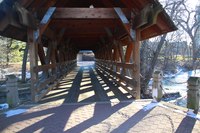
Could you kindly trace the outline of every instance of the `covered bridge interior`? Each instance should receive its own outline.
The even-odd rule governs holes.
[[[76,65],[76,61],[77,53],[81,50],[92,50],[95,55],[95,69],[102,73],[104,77],[120,86],[136,99],[140,99],[140,41],[164,34],[168,32],[176,30],[176,28],[163,8],[157,0],[72,0],[0,0],[0,35],[26,42],[29,47],[31,79],[31,89],[32,101],[37,102],[43,97],[65,77]],[[39,72],[43,72],[41,79],[39,76]],[[42,65],[37,65],[39,60]]]

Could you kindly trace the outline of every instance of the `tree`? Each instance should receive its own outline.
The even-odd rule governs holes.
[[[20,62],[22,59],[23,53],[18,50],[25,47],[25,45],[21,42],[13,39],[2,37],[0,37],[0,59],[2,64],[6,64],[7,65],[11,62]]]
[[[198,54],[199,54],[198,52],[200,49],[198,46],[197,42],[195,38],[197,38],[197,32],[200,28],[200,19],[199,21],[195,10],[190,9],[190,7],[186,5],[187,0],[184,0],[184,2],[182,4],[180,12],[179,11],[176,19],[176,22],[177,20],[179,26],[187,33],[191,40],[192,50],[193,65],[191,66],[195,66],[195,62],[197,61]]]
[[[151,78],[157,63],[158,59],[159,56],[163,46],[165,43],[167,38],[167,34],[161,36],[156,38],[157,41],[153,41],[158,43],[156,45],[152,50],[149,46],[151,45],[145,46],[149,41],[144,41],[141,47],[141,67],[141,76],[142,74],[141,82],[142,80],[141,85],[142,93],[143,95],[148,86],[149,82]],[[179,10],[181,6],[184,1],[185,0],[168,0],[163,4],[165,5],[164,7],[167,11],[172,20],[173,20],[177,17]],[[144,65],[145,63],[146,65],[146,66]],[[143,96],[145,97],[144,94]],[[175,24],[177,24],[176,22]],[[146,67],[147,66],[149,67]]]

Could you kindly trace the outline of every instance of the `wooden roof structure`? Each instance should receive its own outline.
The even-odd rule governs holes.
[[[27,41],[27,26],[34,27],[40,24],[40,22],[45,21],[44,15],[46,14],[48,19],[47,13],[52,14],[51,18],[48,25],[48,29],[45,29],[45,33],[42,35],[46,38],[51,38],[56,34],[62,33],[64,39],[69,38],[78,49],[95,49],[97,42],[101,43],[102,38],[106,41],[108,37],[105,28],[109,29],[118,39],[127,35],[127,33],[120,21],[121,21],[116,13],[115,9],[119,8],[123,11],[127,18],[131,23],[131,27],[143,27],[143,30],[141,32],[141,40],[147,39],[156,36],[175,30],[176,28],[173,23],[170,19],[157,0],[86,0],[82,1],[78,0],[35,0],[3,0],[0,5],[0,35],[16,39],[18,40]],[[148,18],[153,17],[155,18]]]
[[[112,75],[111,78],[119,85],[136,98],[140,98],[141,89],[140,86],[140,41],[176,30],[176,27],[161,5],[157,0],[0,0],[0,35],[27,42],[29,45],[31,80],[31,92],[33,101],[38,101],[50,90],[49,87],[54,82],[58,83],[59,79],[66,73],[67,73],[75,66],[77,53],[81,50],[91,50],[94,52],[96,60],[96,68],[107,74],[105,75]],[[43,72],[45,80],[40,80],[38,77],[38,73],[42,71]],[[38,55],[42,65],[38,67]],[[48,49],[45,54],[44,47]],[[123,46],[126,46],[125,53]]]

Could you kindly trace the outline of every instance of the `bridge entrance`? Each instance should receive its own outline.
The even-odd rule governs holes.
[[[48,94],[49,91],[53,89],[56,95],[63,91],[69,97],[64,101],[69,102],[78,102],[90,100],[97,101],[112,100],[113,94],[119,95],[120,99],[134,98],[139,100],[141,91],[140,84],[140,41],[176,30],[175,26],[158,1],[152,0],[147,1],[145,0],[97,0],[85,0],[81,2],[77,0],[45,0],[41,1],[35,0],[2,0],[0,3],[0,35],[8,37],[26,42],[29,47],[31,78],[31,96],[33,102],[38,102],[45,96],[46,100],[55,94]],[[89,49],[95,54],[95,66],[81,66],[77,67],[77,55],[80,51]],[[44,72],[42,78],[38,77],[40,72]],[[62,91],[62,87],[67,88]],[[39,60],[41,65],[37,64]],[[44,48],[48,51],[45,53]],[[78,56],[79,61],[81,56]]]

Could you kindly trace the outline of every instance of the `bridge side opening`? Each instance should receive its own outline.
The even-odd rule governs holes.
[[[88,50],[80,50],[77,55],[77,66],[93,66],[95,63],[95,56],[93,52],[94,51]]]

